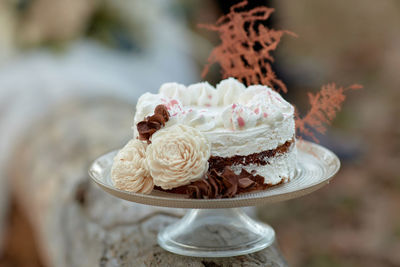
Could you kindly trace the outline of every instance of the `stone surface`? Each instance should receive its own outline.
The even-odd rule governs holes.
[[[159,230],[182,216],[183,210],[152,207],[131,203],[112,197],[90,182],[87,173],[90,162],[98,156],[110,150],[121,147],[131,138],[132,105],[111,99],[71,99],[55,109],[39,121],[31,126],[16,148],[9,163],[9,173],[17,200],[25,209],[32,224],[43,260],[49,266],[224,266],[287,266],[275,245],[257,253],[244,256],[214,259],[183,257],[165,251],[157,245],[156,235]]]

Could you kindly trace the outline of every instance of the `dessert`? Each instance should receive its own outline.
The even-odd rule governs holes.
[[[233,197],[237,194],[262,189],[288,181],[294,174],[296,163],[294,108],[276,92],[266,86],[260,85],[245,86],[234,78],[229,78],[220,82],[215,88],[206,82],[194,84],[187,87],[176,83],[167,83],[162,85],[158,94],[145,93],[139,98],[134,119],[134,141],[143,143],[146,150],[143,159],[156,188],[177,193],[184,193],[195,198]],[[114,163],[118,164],[118,156]]]

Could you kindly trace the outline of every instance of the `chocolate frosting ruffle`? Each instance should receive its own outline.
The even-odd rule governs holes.
[[[224,198],[231,198],[238,194],[258,190],[264,190],[270,185],[264,184],[264,177],[257,175],[253,175],[245,170],[242,170],[238,176],[228,166],[224,168],[223,172],[217,172],[214,168],[207,173],[205,178],[194,182],[188,185],[175,188],[167,191],[173,193],[185,194],[190,198],[201,199]]]
[[[165,124],[169,119],[170,116],[166,107],[165,106],[160,104],[161,105],[157,105],[152,116],[147,116],[144,120],[137,123],[137,128],[139,135],[139,139],[151,143],[150,139],[153,134],[162,127],[166,125]]]

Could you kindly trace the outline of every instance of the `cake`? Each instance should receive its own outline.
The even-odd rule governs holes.
[[[136,190],[129,187],[128,191],[149,193],[148,184],[153,183],[156,189],[177,193],[183,193],[195,198],[233,197],[237,194],[256,190],[260,190],[289,181],[294,176],[296,162],[294,108],[276,92],[264,85],[254,85],[247,87],[232,77],[220,82],[215,88],[206,82],[194,84],[187,87],[177,83],[165,83],[160,88],[158,94],[145,93],[138,100],[134,117],[133,140],[137,145],[128,144],[115,158],[112,174],[113,181],[116,185],[122,181],[121,189],[127,189],[126,184],[136,183],[143,186]],[[133,178],[128,172],[138,168],[143,171],[145,178]],[[134,164],[138,165],[138,155],[144,153],[141,166],[132,168]]]

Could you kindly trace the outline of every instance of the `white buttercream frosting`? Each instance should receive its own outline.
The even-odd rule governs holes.
[[[192,97],[191,105],[200,106],[204,106],[208,107],[217,106],[218,102],[218,97],[216,89],[207,82],[201,82],[203,83],[199,83],[191,85],[187,88],[187,94],[191,95]]]
[[[208,169],[208,160],[210,157],[210,145],[202,133],[194,128],[181,124],[177,124],[170,127],[164,128],[156,132],[152,137],[152,143],[147,147],[146,160],[155,185],[159,186],[164,189],[171,189],[180,186],[185,185],[202,178]]]
[[[230,157],[237,155],[248,155],[259,152],[274,149],[283,144],[287,141],[292,139],[294,134],[294,119],[285,119],[285,120],[272,126],[270,125],[265,125],[241,131],[228,131],[204,132],[204,133],[211,145],[211,156]]]
[[[191,94],[186,93],[187,89],[184,85],[176,83],[165,83],[160,87],[159,91],[160,95],[166,96],[167,97],[171,99],[176,99],[181,101],[183,105],[190,105],[191,103]]]
[[[134,121],[134,136],[138,136],[136,124],[147,116],[152,115],[157,104],[165,104],[170,114],[170,119],[166,124],[166,128],[179,124],[190,126],[203,133],[211,145],[211,155],[215,156],[228,157],[236,155],[246,155],[275,148],[293,137],[295,133],[294,118],[294,108],[277,93],[267,86],[257,85],[246,87],[234,78],[229,78],[220,82],[215,88],[206,82],[194,84],[187,87],[177,83],[167,83],[162,85],[158,94],[147,93],[141,96],[138,101]]]
[[[271,158],[267,158],[268,164],[264,165],[252,164],[247,165],[243,165],[239,164],[231,166],[232,170],[238,175],[244,168],[247,172],[264,177],[264,184],[275,185],[280,183],[289,181],[291,178],[295,176],[296,166],[296,159],[297,151],[294,146],[292,149],[285,153]]]
[[[241,83],[235,79],[233,78],[229,78],[220,82],[217,86],[218,101],[218,105],[223,106],[229,105],[238,101],[238,96],[239,96],[245,91],[246,87]]]

